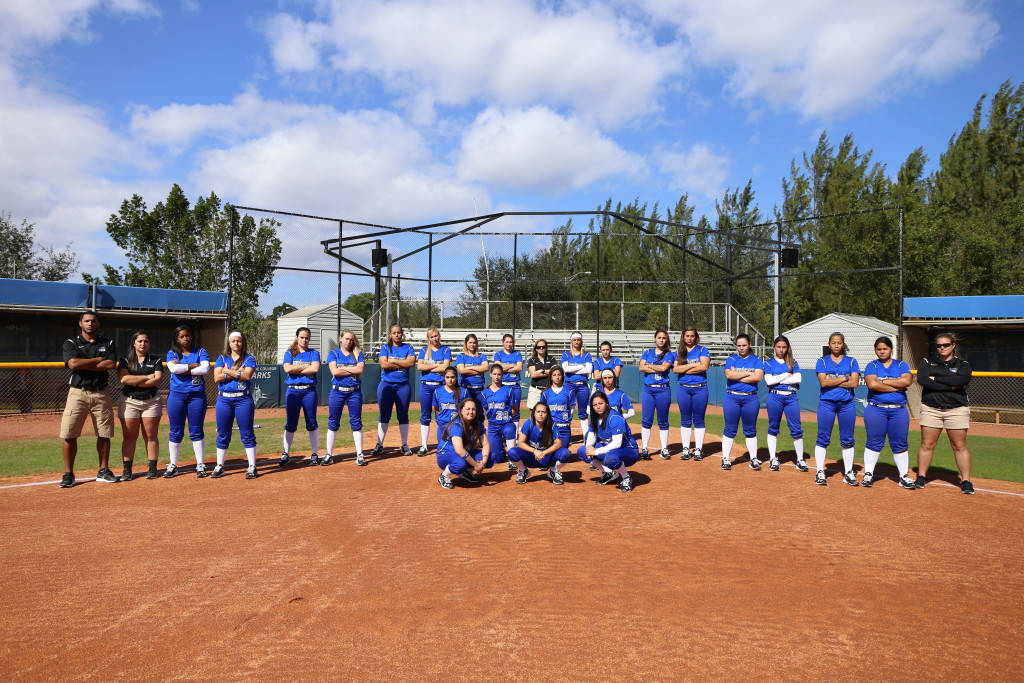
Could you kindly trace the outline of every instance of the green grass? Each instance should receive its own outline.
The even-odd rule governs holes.
[[[972,477],[1018,482],[1024,482],[1024,459],[1018,455],[1024,448],[1024,442],[1016,439],[968,435],[968,446],[971,453]],[[0,441],[0,477],[54,473],[62,472],[61,443],[58,438]],[[260,456],[276,455],[281,452],[284,418],[267,418],[256,421],[262,427],[256,431],[258,444],[257,451]],[[941,436],[930,469],[930,475],[956,474],[957,470],[950,446],[945,436]],[[84,436],[79,442],[76,469],[82,473],[96,468],[95,439]],[[376,410],[363,410],[365,448],[369,449],[375,441],[375,430],[378,414]],[[350,453],[353,446],[346,413],[343,417],[336,447]],[[212,462],[215,452],[216,425],[212,422],[206,422],[206,459]],[[111,445],[111,467],[117,472],[120,463],[121,431],[118,427]],[[804,448],[809,457],[813,452],[816,424],[808,421],[805,425]],[[419,443],[418,422],[419,410],[410,410],[410,442],[415,448]],[[709,433],[720,435],[725,423],[721,416],[707,415],[706,424]],[[301,421],[293,445],[296,451],[308,451],[308,441]],[[792,442],[784,423],[778,444],[784,457],[792,451]],[[167,419],[161,423],[160,436],[161,463],[167,462]],[[244,458],[244,451],[236,430],[229,451],[228,458]],[[916,464],[916,453],[920,443],[920,432],[911,431],[909,441],[912,467]],[[857,462],[861,462],[865,435],[863,427],[859,425],[855,431]],[[839,456],[838,429],[833,434],[829,457],[836,460]],[[669,443],[678,443],[678,416],[673,415]],[[764,448],[767,419],[758,420],[759,445]],[[141,439],[136,450],[136,470],[145,467]],[[187,442],[182,448],[182,462],[188,463],[193,457]],[[319,417],[322,450],[326,431],[326,416]],[[894,465],[888,446],[883,452],[880,463]],[[640,415],[629,420],[639,434]],[[390,431],[398,430],[393,420]],[[431,443],[436,437],[432,426]],[[652,442],[660,443],[656,434]],[[742,437],[736,440],[742,447]]]

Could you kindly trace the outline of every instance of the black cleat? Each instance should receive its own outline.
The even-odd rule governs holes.
[[[665,460],[669,460],[673,457],[672,456],[667,448],[662,448],[660,451],[660,457]]]
[[[796,462],[796,466],[799,471],[804,472],[809,471],[809,468],[805,460],[799,459]]]
[[[178,476],[179,473],[178,468],[175,464],[168,464],[163,474],[163,478],[172,478]]]
[[[438,479],[438,483],[445,489],[454,489],[454,483],[447,477],[442,473]]]
[[[383,452],[383,446],[378,442],[375,446],[370,452],[370,455],[377,456],[381,455]]]
[[[356,464],[359,466],[365,466],[368,464],[363,453],[358,453],[356,457]]]
[[[422,445],[418,450],[416,454],[421,457],[429,455],[428,454],[428,448],[426,445]]]
[[[827,485],[826,476],[824,470],[818,470],[816,476],[815,480],[815,484],[824,486]]]
[[[315,453],[310,456],[309,465],[313,466],[317,466],[320,464],[320,460],[319,455]]]
[[[289,464],[290,460],[290,453],[286,452],[282,454],[282,455],[279,461],[279,466],[284,466]]]
[[[865,487],[869,487],[869,488],[873,486],[873,473],[865,473],[862,478],[861,486]]]
[[[596,482],[599,485],[607,485],[612,483],[619,478],[619,474],[613,471],[611,472],[605,472],[601,478]]]
[[[899,477],[898,482],[899,486],[905,489],[912,490],[917,489],[914,482],[915,481],[908,476],[904,475]]]
[[[254,479],[259,476],[257,470],[255,466],[249,466],[245,475],[246,479]]]
[[[926,478],[922,476],[918,476],[914,483],[915,488],[920,489],[924,489],[927,483]]]
[[[212,472],[212,478],[220,478],[225,476],[224,466],[221,464],[217,464],[214,468]]]
[[[548,478],[556,485],[563,485],[564,483],[563,477],[561,472],[557,472],[551,469],[548,473]]]
[[[960,485],[961,490],[963,494],[971,495],[975,495],[975,490],[972,484],[969,480],[963,480]]]
[[[691,451],[692,457],[695,461],[703,461],[703,456],[701,448],[696,448]]]
[[[770,471],[780,471],[780,464],[778,460],[772,459],[769,463],[769,467]]]
[[[530,475],[530,471],[528,469],[520,470],[516,478],[516,484],[526,484],[527,480]]]
[[[853,471],[852,470],[843,474],[843,482],[851,486],[860,486]]]
[[[62,477],[61,481],[59,485],[60,488],[69,488],[74,487],[76,483],[74,475],[72,472],[66,472]]]
[[[732,465],[729,458],[722,456],[721,469],[723,470],[730,470]]]
[[[320,462],[320,466],[328,466],[334,463],[333,455],[329,454],[323,457]]]
[[[756,458],[751,458],[749,461],[749,465],[750,469],[757,471],[761,471],[761,464],[762,464],[760,460]]]
[[[633,487],[631,477],[624,477],[618,487],[619,489],[625,492],[633,491]]]
[[[200,463],[196,465],[196,478],[204,478],[209,476],[207,472],[204,464]]]
[[[691,452],[689,448],[684,446],[681,451],[680,458],[682,460],[689,460],[691,457]]]
[[[109,468],[103,468],[98,471],[96,478],[96,482],[107,483],[116,483],[118,479]]]
[[[470,483],[480,483],[480,479],[476,475],[476,474],[470,471],[466,471],[459,474],[461,478]]]

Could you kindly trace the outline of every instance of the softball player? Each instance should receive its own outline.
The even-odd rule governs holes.
[[[365,368],[365,357],[352,330],[344,330],[339,338],[339,348],[330,351],[327,361],[332,378],[331,391],[328,403],[329,415],[326,442],[326,453],[320,465],[328,466],[334,463],[333,452],[344,408],[348,405],[350,427],[352,432],[356,455],[356,464],[364,467],[367,463],[363,451],[361,378]]]
[[[570,338],[570,349],[564,352],[561,358],[561,366],[565,373],[565,383],[572,394],[576,403],[581,432],[585,433],[587,428],[586,419],[589,394],[589,386],[588,379],[593,371],[593,360],[590,353],[583,348],[583,337],[581,331],[573,332]]]
[[[551,386],[543,392],[540,400],[546,403],[549,407],[553,422],[555,435],[561,440],[564,446],[568,447],[571,441],[571,425],[574,396],[570,390],[564,386],[564,372],[560,366],[556,365],[551,368],[550,377]],[[595,465],[592,469],[596,469]]]
[[[585,445],[579,447],[577,454],[579,458],[589,463],[597,460],[602,463],[603,475],[597,481],[597,485],[608,485],[621,476],[620,490],[627,492],[633,490],[632,481],[627,467],[635,465],[640,456],[631,431],[623,417],[611,411],[605,394],[601,391],[596,391],[590,399],[589,429],[585,439]]]
[[[803,472],[809,471],[803,456],[803,435],[798,394],[801,380],[800,368],[793,356],[788,338],[781,335],[773,340],[774,357],[763,362],[764,377],[769,389],[766,406],[769,423],[767,441],[770,460],[770,469],[776,472],[779,468],[779,461],[777,457],[777,441],[783,414],[785,416],[794,445],[797,468]]]
[[[613,412],[622,416],[627,420],[635,415],[635,411],[629,397],[617,387],[617,383],[618,379],[612,368],[607,368],[601,372],[601,384],[598,389],[604,392],[609,403],[609,407]]]
[[[613,371],[617,384],[624,363],[619,358],[612,356],[612,346],[609,341],[604,341],[599,346],[600,353],[599,357],[594,360],[593,367],[594,369],[593,378],[598,381],[598,389],[602,386],[603,371],[609,369]]]
[[[860,485],[853,473],[854,455],[854,429],[856,417],[854,402],[854,389],[859,385],[860,371],[858,360],[848,356],[844,335],[835,331],[829,338],[830,353],[820,358],[816,364],[816,371],[821,388],[817,415],[818,429],[815,451],[815,459],[817,471],[815,484],[826,485],[824,467],[827,447],[830,443],[833,424],[838,420],[844,472],[844,482],[852,486]]]
[[[458,476],[472,483],[479,483],[477,476],[485,467],[489,466],[489,444],[483,437],[476,411],[476,401],[468,396],[460,401],[457,407],[457,413],[452,421],[446,424],[439,438],[439,445],[436,451],[436,460],[438,467],[442,469],[438,482],[445,489],[455,488],[450,476]]]
[[[378,436],[377,442],[370,455],[379,456],[383,451],[383,445],[389,425],[392,409],[396,409],[401,442],[401,454],[411,456],[412,452],[408,445],[408,415],[411,398],[411,390],[409,376],[410,370],[416,363],[416,354],[411,344],[403,343],[404,331],[401,325],[395,324],[389,328],[389,343],[381,348],[379,355],[379,361],[381,368],[381,378],[377,392],[379,409]]]
[[[671,457],[668,450],[669,424],[668,416],[671,399],[671,391],[669,387],[669,375],[677,356],[669,347],[667,330],[660,329],[655,332],[655,348],[646,349],[640,358],[639,369],[644,377],[644,385],[642,397],[642,447],[640,459],[650,460],[648,447],[655,415],[657,413],[661,444],[661,457],[667,459]]]
[[[421,445],[417,452],[418,456],[426,456],[428,452],[428,441],[433,403],[433,394],[435,390],[442,386],[444,373],[451,364],[452,358],[451,349],[447,346],[442,346],[440,342],[440,333],[438,328],[432,326],[426,331],[427,345],[419,350],[417,365],[420,372],[420,427]]]
[[[209,354],[202,348],[196,349],[192,347],[193,335],[187,324],[176,327],[170,350],[166,353],[166,366],[171,375],[167,404],[167,411],[169,427],[169,451],[170,463],[163,474],[166,479],[178,475],[177,466],[187,418],[189,429],[189,434],[196,460],[196,475],[201,478],[208,476],[203,462],[205,437],[203,425],[207,406],[205,387],[205,376],[210,370]]]
[[[478,339],[475,334],[471,333],[464,338],[463,350],[456,359],[456,367],[461,377],[460,383],[467,397],[472,398],[477,406],[477,419],[483,424],[484,409],[480,397],[485,385],[484,377],[489,371],[487,356],[478,352]]]
[[[461,391],[458,372],[455,367],[448,367],[444,373],[444,385],[434,390],[432,398],[432,406],[436,413],[437,435],[438,441],[440,444],[440,437],[443,430],[455,415],[457,406],[461,399]]]
[[[237,421],[240,437],[244,447],[248,465],[246,479],[257,479],[256,460],[256,440],[254,428],[255,403],[250,391],[251,381],[256,369],[256,358],[248,353],[246,336],[239,330],[230,331],[223,353],[216,359],[214,366],[214,378],[218,386],[218,398],[215,412],[217,421],[216,464],[211,477],[218,478],[224,476],[224,465],[232,434],[232,425]]]
[[[303,414],[312,452],[309,461],[309,465],[319,465],[318,453],[319,433],[316,411],[318,403],[316,382],[321,363],[321,357],[318,351],[310,348],[311,331],[306,327],[299,327],[296,332],[296,337],[292,345],[284,354],[282,367],[286,375],[285,383],[287,388],[285,398],[286,420],[283,436],[283,452],[279,462],[282,467],[290,462],[290,452],[297,427],[300,410]]]
[[[707,372],[710,365],[710,354],[707,348],[701,345],[699,334],[694,327],[686,327],[682,333],[672,372],[678,375],[677,400],[681,417],[681,425],[680,429],[682,448],[680,459],[686,460],[692,457],[699,462],[703,459],[702,449],[705,436],[705,417],[708,400],[708,388]],[[690,450],[691,432],[694,437],[694,448]]]
[[[501,363],[495,362],[490,368],[491,384],[481,392],[481,399],[485,408],[487,424],[487,436],[493,461],[498,463],[507,461],[507,451],[516,444],[516,425],[512,402],[514,398],[512,387],[503,383],[505,371]]]
[[[864,412],[864,423],[866,431],[866,447],[864,453],[865,471],[861,482],[862,486],[871,487],[874,479],[874,470],[887,436],[899,474],[899,485],[905,489],[915,489],[914,481],[909,477],[908,437],[910,420],[906,391],[913,381],[909,366],[904,361],[892,359],[893,342],[890,338],[883,336],[876,339],[874,346],[877,359],[868,363],[864,371],[865,381],[868,388],[867,405]]]
[[[517,466],[518,473],[516,483],[525,484],[530,474],[528,467],[549,468],[548,477],[555,485],[564,485],[563,477],[559,468],[568,461],[570,454],[561,439],[555,434],[549,406],[540,400],[532,410],[530,419],[525,422],[519,435],[517,445],[509,450],[509,460]]]
[[[503,349],[494,354],[493,361],[502,365],[504,372],[502,383],[511,389],[511,408],[513,416],[513,420],[518,432],[518,424],[522,394],[521,383],[521,373],[524,367],[524,360],[521,352],[515,350],[515,340],[512,334],[505,334],[502,339]]]
[[[725,424],[722,442],[722,470],[731,470],[731,452],[741,419],[749,456],[749,465],[751,469],[760,470],[761,463],[757,456],[756,422],[760,406],[757,394],[757,385],[764,378],[763,362],[751,352],[749,336],[741,333],[736,338],[737,353],[730,356],[725,363],[726,392],[723,401],[723,411]]]

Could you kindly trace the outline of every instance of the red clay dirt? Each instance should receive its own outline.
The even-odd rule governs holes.
[[[1,670],[7,680],[437,680],[447,680],[904,679],[1021,680],[1024,652],[1016,646],[1024,629],[1024,485],[978,480],[973,498],[940,483],[907,492],[887,478],[870,489],[846,487],[834,473],[825,488],[787,464],[781,472],[750,471],[743,460],[727,473],[717,460],[640,462],[634,469],[636,489],[630,493],[591,484],[595,475],[579,462],[568,465],[567,484],[556,488],[539,472],[520,487],[502,465],[485,473],[483,485],[441,489],[433,457],[401,456],[393,450],[362,468],[347,459],[329,468],[261,462],[261,478],[247,481],[241,466],[222,479],[174,478],[106,485],[90,482],[65,491],[53,485],[0,489]],[[388,444],[397,445],[397,429],[391,428]]]

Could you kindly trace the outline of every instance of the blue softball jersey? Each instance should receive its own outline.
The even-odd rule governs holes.
[[[536,426],[532,420],[528,420],[521,426],[521,434],[524,435],[529,446],[534,449],[541,449],[541,438],[542,434],[541,429]],[[552,446],[558,438],[557,434],[552,434]],[[562,444],[563,448],[566,445]]]
[[[707,371],[695,374],[682,374],[678,375],[678,385],[689,386],[698,385],[707,383]],[[695,363],[700,362],[701,358],[710,358],[710,353],[707,347],[698,344],[692,349],[686,351],[685,363]],[[677,359],[679,354],[676,354]]]
[[[612,369],[614,372],[614,368],[624,366],[624,363],[619,358],[612,356],[606,361],[599,355],[593,362],[593,369],[597,372],[602,372],[606,369]]]
[[[359,351],[352,355],[346,354],[340,349],[334,349],[329,353],[327,361],[328,365],[333,362],[338,366],[355,366],[366,361],[363,351]],[[361,383],[360,378],[355,376],[335,377],[332,374],[332,385],[339,387],[360,387]]]
[[[571,351],[564,351],[561,359],[561,363],[567,363],[577,365],[589,363],[593,364],[593,360],[591,354],[585,351],[580,355],[573,355]],[[565,375],[565,382],[572,384],[581,384],[586,383],[590,378],[590,373],[570,373],[566,370]]]
[[[840,377],[848,377],[852,374],[860,372],[858,360],[845,355],[837,362],[830,355],[819,358],[816,364],[816,373],[825,374],[826,378],[833,379]],[[837,387],[826,388],[821,386],[819,398],[827,400],[840,401],[847,401],[852,399],[854,395],[853,389]]]
[[[321,357],[318,351],[314,349],[306,349],[308,350],[294,355],[290,350],[285,351],[283,358],[283,364],[310,364],[321,361]],[[307,375],[293,374],[287,373],[285,381],[286,386],[297,385],[308,385],[316,383],[316,377],[312,375]]]
[[[763,361],[758,357],[753,354],[748,354],[745,358],[737,354],[733,354],[727,360],[725,366],[726,370],[730,369],[744,371],[751,373],[763,369]],[[726,383],[726,390],[741,393],[757,393],[757,385],[745,383],[738,380],[729,379]]]
[[[457,404],[455,393],[444,386],[436,388],[432,395],[432,406],[437,409],[437,416],[436,418],[439,428],[442,427],[452,420],[456,412]]]
[[[430,350],[428,346],[421,347],[417,359],[440,364],[446,360],[451,361],[452,355],[450,347],[443,345],[435,350]],[[443,374],[438,372],[431,372],[420,375],[420,381],[430,381],[443,382]]]
[[[654,348],[649,348],[641,355],[641,360],[649,364],[659,365],[668,362],[671,366],[675,362],[677,355],[674,351],[666,351],[663,355]],[[667,385],[670,380],[671,370],[665,372],[643,373],[645,385]]]
[[[512,388],[504,385],[495,390],[489,386],[482,391],[481,399],[484,405],[486,413],[486,419],[489,424],[506,424],[512,421]]]
[[[766,375],[775,375],[786,374],[792,372],[793,374],[800,375],[800,368],[798,363],[794,359],[794,367],[791,372],[788,366],[784,361],[774,357],[763,362],[763,370]],[[799,383],[785,385],[779,384],[773,386],[778,388],[795,390],[799,388]]]
[[[564,384],[560,391],[556,392],[553,387],[546,389],[542,394],[542,400],[548,404],[553,421],[559,424],[568,424],[572,418],[572,409],[576,402],[573,393]]]
[[[456,365],[479,366],[482,362],[487,363],[487,358],[485,354],[479,354],[475,356],[471,356],[463,352],[458,355],[455,363]],[[473,375],[460,375],[460,383],[462,387],[482,389],[485,385],[484,375],[479,374]]]
[[[911,371],[908,364],[903,360],[892,359],[887,369],[879,360],[874,360],[868,363],[864,372],[865,377],[873,375],[880,380],[886,378],[898,378],[904,374],[909,374]],[[867,399],[878,403],[891,404],[905,404],[907,400],[906,388],[896,392],[877,392],[869,390]]]
[[[524,363],[522,353],[516,350],[506,353],[503,349],[494,353],[493,360],[504,365],[513,365],[517,363]],[[518,384],[521,378],[519,373],[512,373],[506,372],[503,376],[503,382],[507,383],[512,382]]]
[[[182,393],[201,393],[205,391],[205,375],[192,375],[188,372],[180,374],[171,373],[170,383],[169,387],[171,391]],[[209,362],[209,355],[205,349],[198,348],[187,354],[180,355],[170,349],[166,355],[166,362],[180,364],[200,363],[204,361]]]
[[[379,355],[380,358],[390,358],[394,360],[400,360],[411,356],[415,357],[415,350],[411,344],[405,343],[400,346],[386,345],[381,348]],[[381,380],[392,383],[408,383],[410,371],[409,367],[386,371],[382,369],[381,376]]]
[[[617,389],[606,393],[610,409],[615,413],[620,415],[633,409],[632,403],[626,393]]]
[[[231,392],[248,391],[250,388],[251,380],[244,380],[232,378],[217,385],[220,392]],[[221,355],[215,361],[214,368],[220,367],[233,368],[235,363],[230,356]],[[247,355],[243,360],[239,369],[252,368],[256,368],[256,359],[251,355]]]
[[[603,426],[598,422],[595,446],[599,447],[607,445],[616,434],[623,434],[622,447],[628,447],[634,445],[632,432],[626,420],[620,415],[611,412]]]

